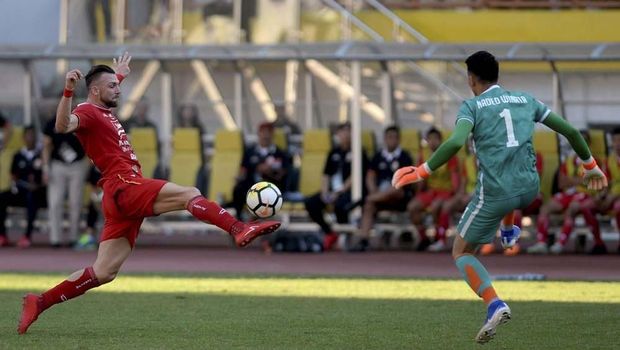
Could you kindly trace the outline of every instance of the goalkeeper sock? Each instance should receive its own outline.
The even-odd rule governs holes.
[[[229,233],[234,224],[238,222],[238,221],[224,209],[214,202],[209,200],[202,196],[197,196],[187,202],[186,208],[194,217],[204,222],[213,224]]]
[[[478,296],[482,298],[487,305],[498,299],[498,297],[492,285],[490,277],[487,271],[477,258],[469,254],[465,254],[458,257],[455,261],[457,267],[465,280],[470,287]]]

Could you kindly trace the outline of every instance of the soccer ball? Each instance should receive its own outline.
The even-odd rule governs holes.
[[[277,186],[269,182],[262,181],[255,184],[248,190],[246,198],[246,204],[248,208],[256,217],[263,218],[268,218],[274,216],[281,208],[283,200],[281,192]]]

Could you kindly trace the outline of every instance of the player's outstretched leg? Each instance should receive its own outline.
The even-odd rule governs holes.
[[[187,202],[186,208],[193,216],[202,221],[214,224],[229,233],[234,239],[237,246],[242,247],[246,246],[255,239],[260,236],[268,234],[273,232],[279,228],[281,224],[276,221],[258,221],[247,223],[239,221],[222,208],[216,203],[207,199],[199,194]]]
[[[238,220],[216,203],[202,196],[199,190],[193,187],[182,186],[169,182],[161,188],[153,205],[153,214],[157,215],[172,211],[181,210],[185,209],[189,212],[196,218],[204,222],[212,224],[222,229],[230,234],[234,239],[237,246],[242,247],[246,246],[257,237],[273,232],[280,227],[280,223],[276,221],[265,221],[245,223]]]
[[[492,285],[490,277],[487,271],[477,258],[470,254],[475,251],[475,247],[469,245],[458,235],[455,240],[453,255],[457,267],[465,280],[470,287],[478,296],[482,298],[487,306],[487,316],[483,325],[475,339],[479,343],[485,343],[491,340],[494,336],[496,332],[496,328],[501,324],[507,323],[511,317],[511,311],[507,304],[498,297]]]
[[[37,319],[40,314],[52,306],[82,295],[87,291],[91,289],[112,281],[116,276],[122,265],[131,252],[131,246],[126,238],[105,240],[100,244],[97,258],[93,266],[75,272],[64,281],[40,295],[31,293],[26,294],[23,299],[23,306],[17,330],[19,334],[24,334],[28,329]]]

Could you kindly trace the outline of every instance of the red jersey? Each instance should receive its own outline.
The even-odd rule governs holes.
[[[79,120],[78,127],[75,134],[79,140],[88,156],[102,173],[101,186],[109,178],[118,176],[117,174],[128,176],[141,176],[141,167],[124,130],[117,117],[113,115],[111,110],[91,103],[86,102],[80,104],[73,110],[72,114],[76,115]]]

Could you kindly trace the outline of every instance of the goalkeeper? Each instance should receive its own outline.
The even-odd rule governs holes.
[[[454,133],[433,155],[427,162],[418,167],[403,167],[395,172],[392,183],[396,188],[421,181],[431,176],[432,172],[450,159],[466,142],[468,135],[472,133],[479,165],[479,171],[475,192],[459,222],[452,252],[457,267],[468,284],[487,305],[487,319],[475,338],[478,343],[485,343],[492,339],[499,324],[506,323],[511,317],[511,312],[507,304],[498,297],[492,285],[488,272],[474,255],[479,245],[492,242],[501,220],[501,243],[504,248],[513,247],[521,232],[513,223],[513,210],[527,207],[535,198],[539,190],[539,178],[536,168],[536,156],[531,142],[535,123],[541,123],[565,136],[583,162],[585,183],[589,189],[600,190],[607,186],[607,179],[596,163],[586,143],[578,131],[559,116],[551,112],[544,104],[525,93],[505,90],[497,84],[499,69],[498,62],[491,53],[479,51],[467,58],[468,83],[475,97],[463,102],[458,112]]]

